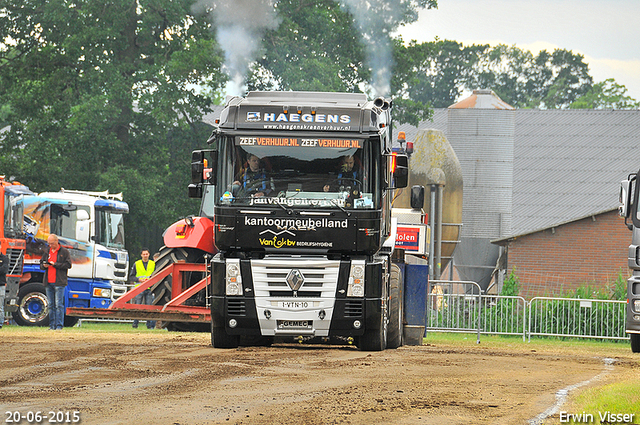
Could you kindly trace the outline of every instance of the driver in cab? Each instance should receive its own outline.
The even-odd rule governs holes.
[[[323,192],[329,192],[333,186],[341,187],[354,186],[360,183],[360,178],[359,173],[357,168],[354,168],[355,162],[355,158],[351,155],[346,155],[340,158],[340,171],[337,177],[334,181],[327,183],[323,188]]]
[[[273,179],[268,176],[266,170],[261,167],[260,158],[253,154],[249,154],[247,158],[247,165],[243,171],[239,174],[233,184],[232,193],[238,197],[256,197],[269,196],[275,189]]]

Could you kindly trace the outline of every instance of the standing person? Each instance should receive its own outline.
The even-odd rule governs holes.
[[[43,283],[46,288],[46,292],[49,303],[49,325],[51,330],[63,330],[63,325],[65,312],[64,305],[64,295],[67,284],[67,271],[72,267],[69,251],[60,245],[58,236],[54,234],[50,234],[47,241],[49,246],[47,251],[40,260],[40,268],[46,270],[44,274]]]
[[[5,300],[6,278],[6,274],[8,273],[10,260],[6,255],[2,253],[0,243],[0,330],[4,323],[5,317],[4,308]]]
[[[136,261],[132,267],[130,274],[131,281],[135,283],[134,287],[136,287],[150,278],[154,272],[155,268],[155,262],[150,259],[150,252],[148,248],[143,248],[141,251],[141,259]],[[138,294],[132,301],[134,304],[151,305],[153,304],[154,296],[150,289],[145,289],[142,293]],[[148,321],[145,322],[148,329],[154,329],[156,325],[156,321]],[[138,328],[139,320],[133,320],[133,328]]]

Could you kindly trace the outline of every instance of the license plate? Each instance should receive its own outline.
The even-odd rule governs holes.
[[[278,329],[287,329],[302,330],[306,330],[311,329],[311,321],[305,321],[285,320],[281,320],[277,322]]]
[[[280,302],[280,307],[284,309],[305,309],[310,307],[309,302],[303,301],[282,301],[284,302]]]

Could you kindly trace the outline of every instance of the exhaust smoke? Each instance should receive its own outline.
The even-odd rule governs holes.
[[[353,15],[357,28],[360,32],[366,48],[367,58],[367,64],[372,71],[372,79],[371,83],[375,96],[388,96],[390,92],[391,73],[393,64],[392,47],[390,34],[397,28],[402,16],[401,0],[341,0],[341,5]]]
[[[263,36],[266,30],[278,28],[279,20],[276,14],[273,0],[200,0],[191,8],[194,13],[208,13],[213,18],[212,23],[216,29],[218,42],[225,52],[225,62],[222,68],[230,78],[226,88],[227,94],[242,96],[246,90],[246,78],[250,64],[254,59],[262,41]]]

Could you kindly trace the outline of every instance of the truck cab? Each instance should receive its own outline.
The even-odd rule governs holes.
[[[22,199],[26,196],[33,195],[29,188],[16,182],[6,182],[4,176],[0,176],[0,195],[3,201],[0,207],[3,219],[0,225],[0,235],[2,251],[9,259],[9,270],[6,277],[5,312],[14,312],[17,308],[17,297],[19,285],[23,270],[24,254],[26,245],[22,225],[23,208]],[[3,316],[0,320],[4,320]]]
[[[93,307],[106,308],[127,290],[126,284],[130,257],[125,249],[124,228],[124,216],[128,211],[128,205],[122,201],[122,195],[105,192],[89,192],[64,190],[57,192],[46,192],[23,198],[24,212],[24,228],[27,238],[24,275],[19,293],[19,308],[13,317],[19,325],[42,326],[48,324],[48,304],[42,282],[43,273],[38,262],[47,249],[46,240],[51,233],[58,235],[61,245],[70,251],[72,266],[68,273],[68,285],[65,292],[65,307]],[[77,323],[77,318],[65,317],[65,327]]]
[[[205,194],[214,205],[202,208],[212,210],[215,218],[214,239],[218,252],[211,262],[211,286],[212,344],[216,347],[237,347],[240,335],[254,335],[263,337],[336,338],[355,343],[364,350],[380,350],[386,348],[391,303],[402,300],[391,300],[391,256],[395,247],[396,227],[390,212],[393,190],[407,185],[407,156],[392,153],[390,102],[380,98],[370,102],[364,94],[297,92],[251,92],[244,98],[237,97],[229,100],[221,115],[219,125],[209,141],[214,149],[193,152],[190,196],[199,197]]]
[[[627,303],[625,327],[630,337],[632,352],[640,352],[640,217],[638,208],[640,193],[639,195],[637,180],[638,173],[632,173],[626,179],[621,182],[620,193],[619,199],[621,204],[619,210],[620,216],[624,218],[627,226],[632,232],[631,242],[628,252],[628,265],[632,272],[627,282]]]

